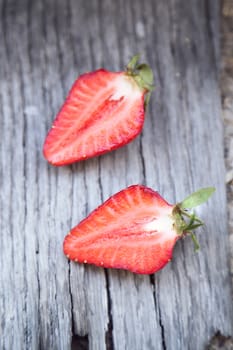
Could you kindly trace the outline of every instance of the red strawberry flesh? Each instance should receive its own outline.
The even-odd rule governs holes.
[[[174,206],[169,204],[156,192],[144,186],[135,185],[121,191],[110,198],[70,231],[64,241],[64,253],[72,260],[82,263],[89,263],[99,266],[126,269],[136,273],[145,274],[150,274],[155,272],[162,268],[171,258],[174,245],[180,237],[174,228],[174,220],[172,214]]]
[[[128,143],[138,135],[142,130],[144,119],[144,97],[145,91],[138,86],[134,79],[124,72],[111,72],[101,69],[91,73],[87,73],[80,76],[74,84],[64,104],[59,112],[45,141],[43,151],[45,157],[52,165],[63,165],[68,164],[91,157],[96,156],[115,149]]]

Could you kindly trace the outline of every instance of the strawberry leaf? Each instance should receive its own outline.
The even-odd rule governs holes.
[[[200,205],[201,204],[207,201],[212,194],[214,193],[215,189],[214,187],[207,187],[209,188],[204,188],[197,191],[192,194],[182,201],[179,205],[180,208],[183,209],[190,209]]]
[[[143,63],[138,66],[137,65],[138,72],[139,70],[139,75],[145,84],[151,86],[153,85],[153,73],[151,69],[148,65]]]

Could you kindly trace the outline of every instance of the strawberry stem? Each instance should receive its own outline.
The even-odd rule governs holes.
[[[151,91],[149,91],[146,95],[144,102],[144,109],[147,109],[151,96]]]
[[[215,190],[213,187],[208,187],[195,192],[180,203],[176,204],[173,210],[174,226],[176,230],[179,235],[185,235],[189,234],[193,240],[194,246],[195,251],[199,250],[200,247],[197,239],[193,231],[200,226],[204,225],[204,222],[198,218],[195,212],[188,212],[187,208],[189,209],[197,206],[203,203],[208,200],[208,198],[212,195]]]
[[[192,231],[191,234],[190,233],[193,242],[194,244],[194,249],[196,253],[200,248],[200,246],[196,236]]]
[[[134,55],[128,64],[126,68],[126,74],[133,78],[137,84],[140,88],[142,90],[149,94],[147,98],[145,100],[145,106],[147,106],[149,101],[150,96],[150,92],[154,90],[154,84],[153,86],[154,81],[153,77],[153,73],[151,69],[147,64],[143,63],[139,64],[138,62],[140,57],[140,55]]]
[[[136,67],[138,60],[139,62],[140,55],[138,54],[134,56],[133,56],[131,60],[129,62],[126,68],[127,71],[134,71]]]

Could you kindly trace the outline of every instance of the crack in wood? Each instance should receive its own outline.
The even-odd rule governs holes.
[[[110,285],[108,272],[105,268],[106,287],[107,291],[107,298],[108,316],[109,320],[108,324],[108,328],[106,332],[105,337],[106,350],[112,350],[114,349],[113,332],[113,326],[112,309],[112,305],[110,291]]]
[[[218,330],[212,338],[210,342],[206,347],[205,350],[232,350],[233,348],[233,337],[224,335],[219,331]]]
[[[159,312],[159,323],[161,330],[162,342],[162,346],[163,350],[166,350],[167,349],[166,344],[165,335],[164,326],[162,322],[160,307],[158,308]]]
[[[104,273],[105,273],[106,287],[107,303],[108,315],[108,328],[105,334],[105,340],[106,350],[112,350],[114,349],[113,338],[113,326],[112,311],[110,287],[109,275],[107,270],[105,268]],[[104,199],[103,192],[103,188],[101,178],[101,161],[99,157],[98,162],[98,183],[100,190],[100,196],[102,203]]]
[[[209,42],[208,48],[211,53],[210,57],[212,58],[211,63],[215,66],[215,70],[212,70],[212,72],[219,72],[219,60],[220,62],[219,56],[220,54],[218,46],[219,46],[218,39],[219,41],[219,31],[220,30],[216,31],[216,25],[220,26],[219,25],[219,16],[216,16],[217,11],[219,14],[220,10],[218,1],[213,3],[211,0],[205,0],[204,3],[204,8],[206,24],[206,31],[208,36]],[[215,14],[215,18],[213,18],[213,14]],[[216,37],[216,32],[218,35],[217,39]],[[214,5],[214,9],[213,11],[213,7]],[[215,9],[217,6],[217,10]]]
[[[28,204],[27,197],[27,187],[26,182],[28,173],[27,168],[27,164],[28,162],[26,149],[27,145],[27,138],[28,128],[27,117],[25,111],[26,103],[25,98],[26,94],[24,81],[23,78],[24,77],[23,70],[23,62],[19,59],[19,70],[20,80],[19,78],[20,92],[21,104],[23,116],[22,140],[23,158],[22,170],[23,176],[23,190],[24,208],[22,228],[23,228],[23,263],[24,277],[23,275],[24,283],[23,309],[24,313],[24,321],[25,323],[23,328],[24,338],[24,342],[26,347],[30,347],[29,346],[31,339],[31,331],[28,324],[27,319],[29,313],[28,308],[27,302],[28,296],[28,282],[26,274],[27,268],[27,257],[26,236],[25,234],[26,230],[28,213],[27,202]]]
[[[142,177],[143,179],[142,184],[145,185],[146,183],[146,175],[145,162],[143,152],[143,142],[142,144],[143,135],[140,135],[139,145],[139,149],[141,161],[142,167]]]
[[[71,284],[71,263],[72,262],[68,261],[68,284],[69,284],[68,286],[70,299],[71,309],[71,323],[72,335],[75,335],[75,325],[74,321],[73,306],[73,298]]]
[[[155,284],[155,278],[154,274],[153,274],[149,276],[150,283],[152,287],[153,291],[153,298],[155,307],[155,311],[156,309],[158,311],[159,323],[161,335],[161,342],[162,348],[163,350],[167,350],[166,343],[166,339],[165,335],[164,326],[162,322],[161,311],[159,305],[159,303],[157,303],[155,289],[156,289]]]
[[[81,336],[79,335],[73,335],[71,345],[71,350],[89,350],[89,342],[88,335]]]

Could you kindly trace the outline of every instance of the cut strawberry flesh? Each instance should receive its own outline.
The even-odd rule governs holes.
[[[66,237],[64,243],[64,253],[71,259],[80,262],[93,264],[100,266],[126,269],[136,273],[147,274],[155,272],[163,267],[172,258],[172,251],[176,240],[180,237],[174,229],[174,223],[172,215],[173,206],[169,204],[156,192],[146,187],[137,185],[129,187],[113,196],[93,212],[70,232]]]
[[[57,116],[50,131],[47,136],[43,150],[45,158],[51,163],[55,165],[63,165],[98,155],[117,148],[126,144],[138,135],[143,127],[144,117],[144,92],[139,88],[134,79],[123,72],[114,73],[102,69],[100,70],[82,75],[74,84],[63,106]]]

